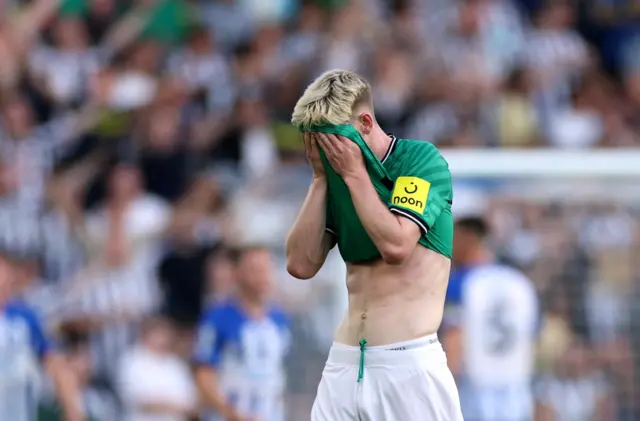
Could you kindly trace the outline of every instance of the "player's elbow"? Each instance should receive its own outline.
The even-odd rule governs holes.
[[[404,244],[391,244],[391,243],[384,246],[379,249],[381,255],[384,262],[390,265],[399,265],[403,263],[411,254],[413,247],[410,247]]]
[[[305,262],[298,259],[291,258],[287,258],[287,262],[286,267],[288,273],[292,276],[298,279],[304,280],[309,279],[315,276],[319,270],[319,267],[309,262]]]
[[[292,276],[298,279],[309,279],[315,276],[322,265],[323,260],[318,264],[319,259],[314,259],[314,253],[310,252],[308,248],[303,247],[299,244],[292,243],[289,238],[288,238],[285,244],[286,266],[287,272]]]
[[[393,236],[389,236],[382,244],[375,243],[385,263],[392,265],[397,265],[401,264],[411,256],[416,247],[422,232],[417,224],[406,218],[399,216],[398,219],[400,229],[395,232]]]

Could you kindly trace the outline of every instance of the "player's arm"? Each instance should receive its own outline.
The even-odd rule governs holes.
[[[220,389],[219,384],[218,367],[220,362],[223,342],[223,339],[218,331],[218,327],[214,318],[209,315],[203,319],[197,333],[196,344],[194,353],[195,375],[196,385],[200,394],[207,406],[213,409],[224,419],[228,421],[238,421],[242,419],[234,408],[227,400]]]
[[[381,201],[366,171],[349,176],[343,179],[348,187],[358,216],[369,236],[380,252],[384,261],[389,264],[400,264],[411,254],[422,233],[418,225],[406,218],[393,214],[389,209],[386,204]]]
[[[425,151],[422,156],[418,154],[408,157],[404,173],[394,181],[394,185],[389,203],[384,203],[379,199],[376,191],[366,172],[361,170],[344,179],[350,191],[358,215],[369,235],[387,263],[394,264],[400,263],[410,256],[422,235],[426,234],[444,210],[450,208],[452,192],[451,187],[451,176],[446,162],[436,149]]]
[[[452,278],[449,282],[442,321],[442,330],[439,335],[442,341],[442,346],[447,356],[447,364],[454,378],[458,379],[462,371],[462,361],[464,353],[464,342],[462,336],[461,320],[462,318],[462,290],[461,279]]]
[[[329,252],[335,244],[335,236],[327,227],[326,215],[327,203],[327,183],[325,177],[314,177],[302,207],[286,239],[285,247],[287,262],[287,271],[293,276],[300,279],[308,279],[316,275],[324,263]]]
[[[78,385],[75,377],[69,369],[63,356],[54,350],[52,343],[47,337],[41,324],[36,315],[32,313],[26,313],[25,315],[31,334],[31,345],[35,353],[42,362],[43,366],[54,382],[56,393],[61,404],[67,421],[79,421],[84,420],[84,415]]]
[[[392,264],[400,264],[411,255],[421,236],[427,232],[444,209],[451,206],[451,176],[446,162],[437,150],[424,148],[405,158],[406,172],[395,181],[391,201],[387,205],[380,200],[366,169],[360,148],[353,142],[346,138],[324,133],[314,133],[334,170],[341,175],[348,188],[358,216],[368,234],[387,263]]]
[[[62,406],[67,421],[77,421],[84,420],[84,416],[82,408],[79,390],[76,379],[68,368],[62,355],[52,352],[47,355],[43,360],[44,367],[53,380],[58,398]]]
[[[228,421],[239,421],[243,419],[237,412],[233,406],[228,403],[218,388],[218,375],[216,370],[213,366],[199,365],[196,369],[196,383],[202,397],[208,406],[217,412],[224,419]]]
[[[405,221],[392,214],[386,205],[380,199],[370,179],[366,169],[360,148],[349,139],[326,133],[313,133],[314,138],[319,144],[333,169],[341,176],[348,188],[357,214],[366,231],[380,253],[384,261],[390,264],[399,264],[409,256],[418,242],[421,230],[409,221]]]

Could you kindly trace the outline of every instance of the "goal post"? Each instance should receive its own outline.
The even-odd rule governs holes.
[[[619,178],[640,177],[640,151],[636,149],[594,150],[559,150],[551,149],[521,150],[488,149],[476,150],[457,150],[444,150],[443,154],[449,163],[452,174],[459,177],[491,177],[544,178],[549,179],[567,177],[576,179],[593,178]]]

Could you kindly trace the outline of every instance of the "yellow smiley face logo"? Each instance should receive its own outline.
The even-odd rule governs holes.
[[[404,188],[405,193],[411,195],[417,192],[418,188],[415,184],[414,182],[410,182],[410,186]],[[410,189],[411,187],[411,191]]]

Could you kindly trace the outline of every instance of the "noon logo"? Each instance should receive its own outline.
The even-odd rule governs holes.
[[[430,183],[417,177],[399,177],[396,181],[392,196],[392,204],[398,207],[408,209],[421,214],[423,213],[425,209],[430,187]]]
[[[416,200],[414,198],[400,197],[394,197],[394,204],[409,204],[414,206],[423,207],[424,207],[424,205],[422,201]]]

